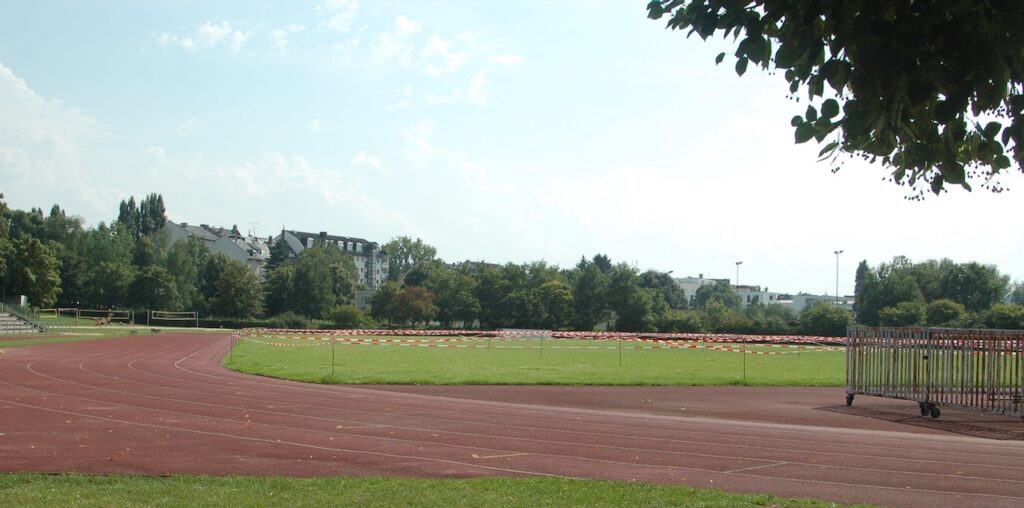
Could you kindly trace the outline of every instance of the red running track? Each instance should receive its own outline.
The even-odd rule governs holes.
[[[1024,506],[1024,425],[1018,420],[947,410],[939,421],[921,418],[914,403],[862,397],[846,409],[842,389],[706,387],[525,387],[503,386],[427,387],[405,386],[369,387],[311,385],[239,374],[219,367],[231,343],[228,335],[162,334],[142,337],[13,348],[0,355],[0,471],[228,475],[472,477],[477,476],[558,476],[687,485],[783,496],[921,507]]]

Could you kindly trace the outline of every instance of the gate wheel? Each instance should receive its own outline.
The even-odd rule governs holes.
[[[852,394],[848,394],[846,397],[846,403],[847,407],[853,406],[852,405],[854,399],[854,395]]]
[[[933,405],[929,408],[930,417],[935,418],[939,418],[941,414],[940,410],[937,406]]]
[[[920,404],[919,402],[919,407],[921,416],[928,416],[930,411],[930,408],[928,403],[921,402]]]

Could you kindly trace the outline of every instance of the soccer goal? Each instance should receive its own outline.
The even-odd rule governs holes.
[[[77,319],[93,320],[97,326],[115,323],[124,324],[133,324],[134,320],[133,311],[127,310],[86,309],[77,309]]]
[[[147,326],[152,325],[159,325],[181,327],[192,325],[198,329],[198,312],[194,311],[156,311],[154,310],[149,312],[147,319]]]

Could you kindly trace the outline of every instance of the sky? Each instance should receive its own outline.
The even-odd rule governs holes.
[[[739,260],[739,283],[760,285],[776,292],[835,294],[838,256],[838,292],[852,294],[857,262],[882,263],[902,254],[916,261],[935,258],[992,263],[1014,280],[1024,279],[1021,207],[1024,177],[1017,171],[1000,178],[1008,193],[958,190],[917,202],[905,200],[909,190],[886,182],[886,168],[851,159],[834,175],[814,144],[795,145],[789,119],[807,106],[789,97],[784,79],[752,67],[740,79],[729,58],[716,67],[714,59],[731,41],[690,38],[646,17],[645,1],[233,1],[9,1],[0,20],[0,190],[11,208],[48,210],[56,203],[91,226],[115,219],[120,200],[162,193],[170,221],[231,227],[268,237],[283,228],[365,238],[382,243],[401,235],[423,238],[447,261],[525,262],[543,260],[566,268],[599,252],[639,268],[735,280]]]

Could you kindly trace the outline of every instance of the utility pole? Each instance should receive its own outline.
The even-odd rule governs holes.
[[[836,257],[836,261],[835,284],[836,284],[835,288],[835,298],[836,306],[839,306],[839,293],[838,289],[839,269],[839,257],[845,250],[835,250],[834,253]]]
[[[737,261],[735,262],[736,268],[736,283],[735,283],[737,291],[739,290],[739,268],[743,261]]]

